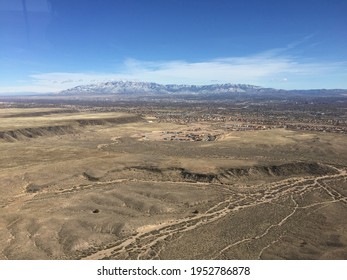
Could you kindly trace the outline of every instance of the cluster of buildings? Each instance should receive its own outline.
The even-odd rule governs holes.
[[[174,114],[170,115],[160,115],[156,117],[159,122],[169,122],[183,124],[202,122],[208,122],[223,123],[223,129],[231,131],[245,131],[264,130],[278,128],[282,128],[294,130],[315,131],[333,133],[347,133],[347,124],[343,121],[327,119],[323,120],[318,120],[307,118],[298,118],[294,116],[281,117],[277,116],[276,117],[272,116],[257,118],[253,116],[249,117],[243,116],[230,116],[211,114],[192,115],[180,114]],[[201,139],[203,136],[194,134],[188,138]],[[174,134],[172,139],[178,139]],[[202,140],[192,140],[195,141],[204,141]],[[187,138],[185,135],[182,139]]]
[[[185,132],[185,133],[180,131],[176,132],[166,131],[162,133],[163,139],[165,141],[214,141],[216,140],[218,135],[212,135],[208,133],[204,133],[196,134],[198,133]]]
[[[316,124],[316,126],[301,124],[288,124],[284,126],[286,129],[295,130],[314,131],[322,132],[335,133],[340,133],[347,134],[347,127],[345,126],[317,126]]]

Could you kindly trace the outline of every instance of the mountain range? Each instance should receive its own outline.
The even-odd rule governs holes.
[[[182,85],[172,84],[164,85],[156,83],[127,81],[114,81],[108,82],[77,86],[60,92],[59,95],[116,95],[120,94],[125,95],[149,95],[178,94],[201,94],[205,95],[216,94],[258,94],[256,95],[265,94],[276,94],[280,95],[289,93],[292,95],[311,95],[328,96],[345,95],[347,94],[347,90],[339,89],[321,89],[299,90],[287,90],[268,88],[245,84],[222,84],[200,85]]]

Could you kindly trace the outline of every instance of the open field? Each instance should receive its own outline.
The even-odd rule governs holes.
[[[347,134],[262,127],[258,130],[235,131],[228,129],[243,122],[230,120],[221,122],[217,120],[184,122],[162,121],[150,114],[129,113],[124,111],[104,112],[81,110],[75,107],[50,108],[0,108],[0,210],[0,259],[347,259]]]

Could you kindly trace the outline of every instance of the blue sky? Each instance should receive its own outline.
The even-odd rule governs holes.
[[[243,83],[287,89],[330,88],[347,88],[347,1],[342,0],[167,0],[0,0],[0,93],[23,92],[54,92],[78,85],[114,80],[128,80],[186,84]]]

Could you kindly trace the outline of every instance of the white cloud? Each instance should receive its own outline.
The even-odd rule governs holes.
[[[120,72],[110,73],[45,73],[30,75],[31,82],[25,86],[1,87],[0,92],[30,91],[43,92],[54,92],[73,87],[78,85],[102,82],[116,80],[132,80],[154,82],[166,84],[172,83],[183,84],[208,84],[212,81],[218,81],[218,83],[242,83],[258,85],[268,87],[274,87],[301,88],[340,87],[347,88],[347,73],[347,62],[307,62],[294,57],[283,56],[280,49],[275,49],[255,55],[246,57],[233,57],[219,58],[211,60],[198,62],[189,62],[180,60],[168,61],[142,61],[134,59],[128,59],[124,61]]]
[[[19,92],[36,92],[47,93],[60,91],[69,88],[84,84],[96,83],[117,80],[118,76],[113,74],[105,73],[71,73],[57,72],[48,73],[34,74],[29,76],[30,82],[27,83],[27,85],[14,86],[0,87],[0,92],[6,93]]]

